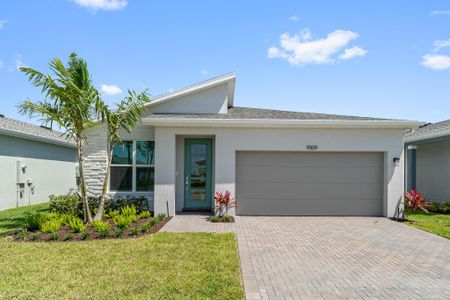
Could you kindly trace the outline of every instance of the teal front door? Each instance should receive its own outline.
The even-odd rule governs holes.
[[[206,210],[210,211],[212,208],[212,139],[185,139],[185,163],[184,186],[184,210]]]

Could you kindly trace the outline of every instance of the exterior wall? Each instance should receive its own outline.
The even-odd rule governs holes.
[[[150,107],[150,111],[156,113],[193,113],[197,114],[206,113],[227,113],[228,91],[227,85],[221,85],[189,95],[180,97],[173,100]]]
[[[107,164],[107,131],[106,126],[103,124],[89,129],[87,135],[87,140],[85,148],[85,165],[84,163],[85,178],[88,192],[95,196],[100,196],[106,172]],[[125,131],[120,132],[123,140],[154,140],[154,128],[150,126],[139,125],[130,134]],[[126,195],[139,196],[143,195],[148,198],[150,203],[150,207],[153,207],[153,192],[112,192],[108,194],[114,198],[120,196],[128,196]],[[159,159],[157,150],[155,153],[155,160]]]
[[[416,182],[417,190],[423,193],[424,197],[429,201],[450,201],[450,140],[447,141],[435,142],[434,143],[417,145],[416,156]]]
[[[223,192],[228,190],[235,196],[235,161],[236,151],[306,151],[306,145],[319,145],[319,151],[341,151],[384,152],[384,178],[385,184],[384,193],[383,214],[388,217],[394,217],[397,213],[402,211],[403,191],[403,131],[399,129],[292,129],[285,128],[281,129],[220,128],[183,128],[155,127],[155,144],[157,156],[155,167],[155,213],[167,213],[167,205],[170,215],[175,215],[176,183],[176,136],[206,135],[215,137],[215,157],[214,161],[215,191]],[[400,166],[394,166],[393,157],[400,157]],[[158,153],[165,153],[159,156]]]
[[[0,210],[26,205],[47,202],[50,194],[63,194],[67,193],[72,189],[76,188],[76,176],[75,172],[76,158],[76,149],[36,141],[32,141],[11,136],[0,135]],[[17,176],[17,161],[23,161],[26,166],[24,177],[26,180],[31,179],[30,184],[26,183],[23,186],[23,193],[18,193]]]

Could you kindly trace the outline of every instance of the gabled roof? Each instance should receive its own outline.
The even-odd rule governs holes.
[[[235,85],[236,73],[232,72],[234,73],[230,73],[216,77],[194,84],[166,93],[153,97],[151,102],[146,105],[148,107],[154,106],[162,103],[172,101],[180,97],[195,93],[214,87],[225,84],[227,84],[228,88],[228,107],[233,107]]]
[[[408,128],[417,127],[423,124],[422,122],[412,121],[364,117],[341,115],[304,112],[297,112],[245,107],[229,107],[228,113],[214,114],[175,114],[153,113],[148,115],[142,120],[144,124],[155,125],[200,125],[209,126],[213,125],[220,126],[256,126],[297,127],[373,127]]]
[[[66,138],[63,133],[47,128],[16,120],[4,117],[0,117],[0,134],[19,137],[25,139],[34,140],[64,146],[74,148],[76,144]]]
[[[405,142],[412,142],[425,140],[444,137],[446,136],[450,137],[450,119],[439,122],[427,124],[421,127],[412,130],[405,135]]]

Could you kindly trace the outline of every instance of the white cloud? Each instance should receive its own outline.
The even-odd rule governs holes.
[[[207,70],[201,70],[201,74],[204,75],[212,75],[210,74],[212,73]]]
[[[422,62],[420,63],[424,66],[433,70],[445,70],[450,68],[450,56],[446,55],[431,54],[427,54],[422,57]]]
[[[1,30],[4,26],[8,21],[9,20],[0,20],[0,28]]]
[[[102,84],[101,87],[101,92],[107,95],[116,95],[122,93],[122,90],[117,86],[112,84],[110,85],[106,84]]]
[[[450,39],[446,40],[438,40],[434,41],[433,45],[436,47],[432,50],[436,52],[442,49],[442,48],[449,47],[450,47]]]
[[[27,65],[23,62],[21,53],[16,55],[15,64],[16,70],[20,71],[20,68],[23,67],[27,67]]]
[[[290,19],[288,20],[296,22],[299,20],[299,17],[295,15],[292,16],[288,18]]]
[[[107,11],[120,10],[126,7],[128,3],[127,4],[127,0],[71,0],[74,2],[78,5],[89,9],[95,12],[98,10],[105,10]]]
[[[330,33],[324,38],[313,40],[310,29],[306,28],[294,35],[290,35],[289,33],[285,33],[280,36],[280,47],[272,47],[268,49],[267,58],[281,58],[286,60],[292,65],[299,66],[307,64],[328,64],[336,62],[339,59],[347,59],[352,57],[345,58],[341,58],[338,53],[349,44],[353,40],[359,37],[358,33],[346,30],[336,30]],[[348,49],[353,56],[361,56],[361,50],[368,52],[360,47],[358,51],[352,48]],[[345,56],[345,52],[340,54]],[[359,55],[354,55],[357,51]]]
[[[353,46],[355,47],[345,49],[344,52],[339,55],[339,59],[345,60],[366,55],[368,51],[364,49],[357,46]]]
[[[440,15],[450,15],[450,10],[435,10],[431,12],[430,13],[431,16]]]

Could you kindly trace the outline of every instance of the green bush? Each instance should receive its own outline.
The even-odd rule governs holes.
[[[166,215],[163,213],[159,213],[161,214],[158,214],[156,218],[158,221],[159,222],[166,218]]]
[[[89,239],[89,232],[86,230],[85,230],[81,232],[80,235],[81,240],[85,240]]]
[[[56,230],[55,232],[50,232],[49,235],[49,239],[53,241],[58,240],[59,238],[59,234]]]
[[[46,215],[42,213],[36,212],[38,213],[33,213],[27,212],[25,215],[23,223],[23,227],[29,230],[36,230],[40,229],[41,225],[46,219],[45,217]]]
[[[151,218],[147,224],[148,224],[150,228],[156,225],[157,223],[158,225],[158,220],[154,219],[156,218]]]
[[[132,217],[127,215],[117,215],[113,220],[114,224],[119,228],[122,229],[126,229],[133,221],[132,222]]]
[[[22,228],[17,234],[20,239],[25,240],[28,236],[28,230],[26,228]]]
[[[82,210],[80,212],[80,206],[81,200],[79,196],[76,192],[71,192],[65,195],[50,195],[50,211],[55,213],[64,214],[74,215],[79,216]]]
[[[446,201],[438,202],[434,201],[430,203],[430,206],[429,211],[434,213],[445,214],[450,214],[450,201]]]
[[[39,233],[37,232],[33,233],[31,235],[31,240],[34,241],[38,240],[39,238]]]
[[[65,240],[68,241],[73,239],[73,237],[72,233],[67,233],[65,237]]]
[[[131,227],[130,234],[132,236],[137,236],[139,232],[139,229],[137,227],[133,227],[132,229]]]
[[[147,223],[140,225],[138,228],[139,231],[143,233],[146,233],[149,229],[149,224]]]
[[[220,216],[216,215],[215,216],[211,216],[210,221],[213,222],[219,222],[220,220]]]
[[[115,236],[118,237],[122,236],[122,235],[124,231],[124,229],[120,228],[116,228],[115,231]]]
[[[142,211],[138,216],[139,219],[148,218],[152,215],[151,214],[149,211]]]
[[[41,225],[41,226],[40,230],[45,233],[53,233],[57,232],[60,228],[62,224],[61,219],[59,218],[47,217],[46,221],[44,221]]]
[[[109,233],[111,229],[111,225],[107,222],[99,221],[94,221],[92,224],[92,225],[95,229],[99,235],[99,236],[103,238],[107,236]]]
[[[115,210],[119,210],[124,207],[127,206],[133,206],[137,209],[137,213],[141,213],[143,211],[149,211],[150,209],[148,200],[149,199],[144,196],[134,197],[136,196],[131,196],[121,197],[121,196],[109,202],[108,201],[108,205],[105,205],[106,211]]]
[[[232,216],[228,215],[224,215],[222,219],[224,223],[225,222],[233,222],[234,220],[234,218]]]
[[[120,211],[118,210],[112,210],[107,213],[105,213],[104,217],[108,219],[113,219],[118,216],[120,215]]]
[[[136,222],[138,220],[136,207],[133,205],[131,206],[126,206],[121,209],[121,215],[124,216],[131,218],[132,222]]]
[[[84,231],[86,228],[86,226],[81,219],[75,216],[72,216],[68,223],[69,228],[75,233],[78,233]]]

